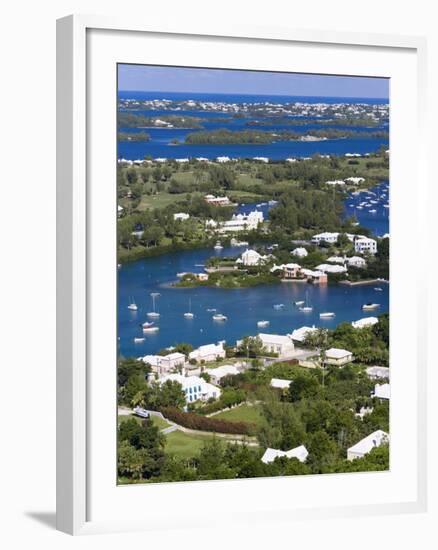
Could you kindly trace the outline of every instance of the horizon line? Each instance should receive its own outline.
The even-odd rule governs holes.
[[[118,93],[123,92],[133,92],[156,93],[168,93],[191,94],[189,93],[208,95],[240,95],[257,97],[258,96],[272,96],[282,97],[286,96],[295,97],[326,98],[339,98],[362,99],[383,99],[389,101],[389,96],[355,96],[311,95],[294,95],[285,93],[281,94],[269,93],[253,93],[231,92],[202,92],[190,91],[158,90],[142,90],[136,89],[134,90],[118,90]]]

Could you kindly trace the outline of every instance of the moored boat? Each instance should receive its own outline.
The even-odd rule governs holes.
[[[362,306],[362,310],[373,310],[378,308],[380,304],[374,303],[367,303]]]
[[[211,318],[215,321],[226,321],[227,319],[227,317],[225,315],[221,314],[216,314]]]
[[[333,312],[324,312],[319,314],[320,318],[331,318],[335,317],[335,313]]]
[[[260,320],[262,321],[258,321],[257,324],[258,327],[265,327],[269,326],[270,322],[266,320]]]

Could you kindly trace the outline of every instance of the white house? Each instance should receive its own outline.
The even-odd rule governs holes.
[[[389,400],[390,398],[390,386],[389,382],[384,384],[376,384],[374,388],[374,392],[372,393],[372,397],[375,397],[379,399],[385,399]]]
[[[240,372],[236,366],[232,365],[224,365],[219,367],[210,369],[206,369],[206,371],[210,376],[212,383],[217,384],[221,381],[224,377],[232,375],[232,376],[236,375]]]
[[[354,244],[355,252],[363,253],[367,252],[371,254],[377,254],[377,241],[373,239],[364,236],[360,236],[360,237],[355,239]]]
[[[263,212],[257,211],[253,211],[248,214],[238,214],[232,216],[231,220],[226,221],[221,223],[219,231],[221,233],[231,232],[248,231],[255,230],[264,220]]]
[[[298,247],[293,250],[292,250],[291,254],[298,257],[304,257],[308,256],[308,251],[303,247]]]
[[[345,264],[346,259],[342,256],[330,256],[326,261],[330,263],[341,264]]]
[[[369,378],[373,380],[382,379],[389,379],[390,375],[390,370],[388,367],[378,366],[372,366],[367,368],[366,367],[366,372]]]
[[[367,318],[362,318],[358,320],[351,323],[354,329],[355,328],[359,328],[357,329],[363,328],[368,326],[372,326],[378,323],[378,318],[374,317],[365,317]]]
[[[317,266],[316,266],[315,270],[324,272],[325,273],[337,274],[340,273],[345,273],[347,272],[347,268],[343,265],[334,264],[321,264]]]
[[[377,430],[366,437],[347,450],[347,458],[350,462],[355,459],[364,457],[367,454],[374,448],[381,446],[383,444],[389,443],[389,435],[382,430]]]
[[[349,363],[353,361],[353,356],[351,352],[347,350],[343,349],[335,348],[329,348],[325,353],[325,362],[330,365],[338,366],[342,366]]]
[[[248,249],[241,255],[240,262],[237,260],[238,263],[241,263],[246,266],[255,266],[261,264],[269,258],[260,254],[256,250]]]
[[[294,330],[293,331],[290,336],[291,336],[292,340],[301,343],[303,343],[307,335],[316,332],[318,329],[314,326],[310,327],[304,326]]]
[[[184,221],[190,218],[190,215],[187,213],[181,212],[179,213],[175,213],[173,216],[174,220],[179,220]]]
[[[309,453],[304,445],[295,448],[288,451],[283,451],[271,448],[267,448],[261,459],[265,464],[272,463],[277,457],[296,458],[301,462],[304,463],[307,459]]]
[[[277,353],[279,357],[288,355],[293,354],[295,350],[293,342],[290,336],[286,335],[268,334],[261,333],[257,335],[261,340],[265,349],[270,353]]]
[[[217,344],[211,344],[203,345],[189,353],[189,359],[195,360],[199,362],[203,361],[208,362],[214,361],[218,358],[224,358],[225,356],[224,342],[220,342]]]
[[[205,381],[204,379],[197,376],[184,376],[180,374],[170,374],[161,378],[160,383],[164,383],[169,380],[178,382],[182,387],[185,394],[187,403],[193,402],[199,400],[206,401],[211,398],[219,398],[221,394],[221,390],[215,386]]]
[[[357,256],[354,256],[347,258],[347,264],[350,266],[360,268],[365,268],[367,264],[365,259],[361,257]]]
[[[291,383],[291,380],[282,379],[276,378],[272,378],[270,382],[270,386],[277,389],[288,389]]]
[[[337,242],[339,236],[339,232],[322,232],[324,233],[317,234],[312,237],[311,241],[316,244],[318,244],[322,242],[335,243]]]
[[[153,371],[160,375],[167,373],[175,368],[184,366],[186,359],[184,354],[176,352],[164,356],[154,355],[147,355],[142,358],[143,361],[151,366]]]
[[[204,196],[204,200],[209,204],[216,206],[230,206],[233,204],[227,196],[215,196],[211,194],[208,194]]]

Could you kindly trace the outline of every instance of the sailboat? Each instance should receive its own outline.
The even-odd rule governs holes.
[[[306,296],[305,305],[301,307],[299,307],[299,310],[303,312],[311,312],[313,311],[313,307],[308,305],[308,292],[306,292]]]
[[[131,301],[127,308],[132,311],[137,311],[138,309],[138,308],[137,304],[136,304],[134,299],[131,299]]]
[[[194,314],[191,311],[191,299],[189,299],[189,311],[184,313],[184,317],[188,319],[192,319],[194,318]]]
[[[160,317],[160,313],[157,312],[155,308],[155,299],[161,295],[158,293],[151,293],[152,303],[152,311],[147,313],[147,316],[150,317],[156,318]]]

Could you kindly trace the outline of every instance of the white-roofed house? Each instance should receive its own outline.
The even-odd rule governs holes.
[[[158,375],[162,375],[178,367],[184,366],[186,359],[185,355],[178,352],[174,352],[164,356],[156,355],[147,355],[142,358],[143,362],[147,363],[152,367],[152,371],[157,373]]]
[[[377,430],[366,437],[347,450],[347,459],[350,461],[363,457],[367,454],[373,449],[382,445],[389,443],[389,435],[382,430]]]
[[[179,220],[184,221],[190,218],[190,216],[188,213],[180,212],[179,213],[175,213],[173,216],[174,220]]]
[[[365,268],[367,264],[365,259],[359,256],[353,256],[349,258],[347,258],[347,262],[348,266],[350,266],[358,268]]]
[[[325,353],[325,362],[330,365],[337,366],[342,366],[349,363],[353,361],[353,354],[349,351],[344,349],[336,348],[329,348]]]
[[[218,399],[221,394],[221,390],[212,384],[206,382],[204,379],[197,376],[184,376],[180,374],[170,374],[160,378],[160,383],[162,384],[169,380],[177,382],[181,385],[186,397],[186,402],[189,403],[199,400],[206,401],[212,398]]]
[[[365,317],[367,318],[362,318],[358,320],[351,323],[353,327],[354,328],[358,328],[358,329],[370,326],[372,326],[378,323],[378,318],[374,317]]]
[[[301,343],[303,343],[307,335],[316,332],[318,329],[314,326],[310,327],[304,326],[299,328],[292,331],[291,336],[292,340]]]
[[[345,264],[345,257],[341,256],[332,256],[326,259],[327,262],[332,263],[341,264]]]
[[[242,264],[246,266],[255,266],[260,264],[267,260],[267,257],[260,254],[256,251],[251,249],[248,249],[242,254],[240,259]]]
[[[390,386],[389,382],[384,384],[376,384],[374,388],[374,392],[371,395],[376,398],[381,399],[389,400],[390,398]]]
[[[357,185],[360,183],[365,181],[366,180],[362,177],[347,177],[345,181],[355,185]]]
[[[378,366],[372,366],[366,368],[366,372],[368,376],[371,380],[384,379],[389,379],[390,375],[390,370],[388,367]]]
[[[264,347],[267,352],[272,353],[276,353],[280,357],[289,355],[293,354],[295,350],[293,342],[290,336],[284,335],[271,334],[260,333],[258,336],[262,342]]]
[[[292,381],[290,380],[276,378],[272,378],[270,382],[270,386],[277,389],[288,389]]]
[[[329,264],[321,264],[317,266],[316,266],[315,270],[324,272],[325,273],[337,274],[340,273],[346,273],[347,269],[344,265],[340,265],[336,264],[335,265]]]
[[[303,247],[298,247],[293,250],[292,250],[291,254],[298,257],[304,257],[308,256],[308,251]]]
[[[218,358],[224,358],[225,356],[224,342],[220,342],[217,344],[211,344],[203,345],[189,353],[189,359],[195,360],[199,362],[203,361],[206,362],[214,361]]]
[[[281,271],[284,279],[294,280],[298,279],[302,279],[305,277],[302,272],[300,264],[292,263],[286,263],[288,264],[275,265],[271,268],[271,272]]]
[[[364,236],[360,236],[354,240],[354,244],[355,252],[363,253],[367,252],[371,254],[377,254],[377,241],[373,239]]]
[[[289,459],[294,458],[298,459],[300,462],[304,463],[307,459],[309,453],[304,445],[295,448],[288,451],[283,451],[271,448],[267,448],[261,459],[265,464],[273,463],[275,459],[281,457],[285,457]]]
[[[324,233],[317,234],[312,237],[311,241],[316,244],[318,244],[322,242],[335,243],[337,242],[339,236],[339,232],[322,232]]]
[[[206,369],[206,371],[209,375],[212,383],[217,384],[221,382],[222,378],[229,376],[233,376],[239,374],[239,370],[236,366],[232,365],[224,365],[216,368]]]

